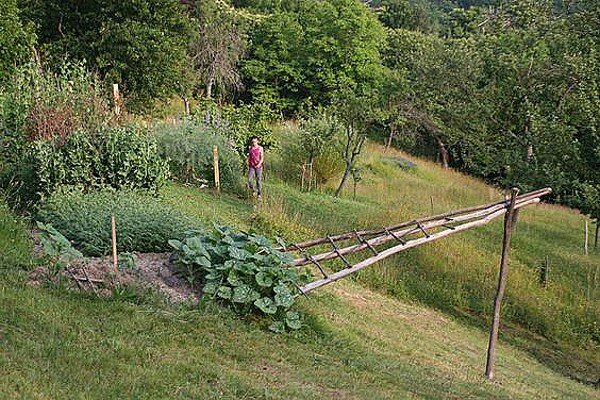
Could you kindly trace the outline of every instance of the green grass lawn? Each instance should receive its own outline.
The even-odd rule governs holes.
[[[600,254],[581,255],[582,216],[568,209],[543,205],[522,212],[516,232],[498,358],[497,381],[491,384],[483,379],[489,315],[494,292],[502,233],[501,221],[393,257],[349,279],[316,292],[299,304],[308,322],[300,332],[278,335],[268,332],[260,321],[240,318],[219,307],[208,305],[197,308],[168,306],[154,297],[133,298],[123,294],[111,300],[53,289],[28,287],[18,269],[25,263],[28,246],[22,223],[0,208],[0,265],[5,271],[0,277],[0,398],[84,398],[319,399],[484,398],[497,399],[521,398],[598,399],[598,390],[565,376],[593,383],[600,369],[598,342],[600,314],[598,286],[593,280]],[[362,163],[364,177],[353,200],[350,186],[341,200],[329,196],[333,182],[321,192],[306,193],[273,178],[267,183],[265,199],[261,203],[172,184],[162,190],[161,199],[191,216],[205,221],[229,224],[295,240],[357,228],[379,227],[433,212],[437,213],[499,199],[499,193],[478,181],[417,159],[417,169],[405,170],[381,160],[381,148],[370,144]],[[546,290],[537,284],[536,267],[546,254],[551,259],[550,285]],[[6,245],[13,238],[16,245]]]

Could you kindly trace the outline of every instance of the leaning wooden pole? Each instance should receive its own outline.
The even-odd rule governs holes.
[[[486,367],[486,377],[490,380],[494,379],[495,359],[495,355],[501,312],[501,308],[506,286],[509,262],[510,245],[513,229],[518,211],[515,207],[516,200],[518,193],[518,189],[513,189],[509,205],[505,215],[504,224],[504,234],[499,276],[498,286],[494,304],[494,309],[488,347]]]

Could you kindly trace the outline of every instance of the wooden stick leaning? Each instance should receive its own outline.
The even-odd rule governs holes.
[[[384,228],[359,231],[357,233],[364,237],[384,234],[386,229],[391,231],[414,225],[417,222],[424,223],[445,218],[453,217],[464,214],[482,210],[498,205],[508,206],[508,202],[504,200],[494,202],[453,211],[416,220],[401,223]],[[544,188],[518,196],[517,202],[524,201],[531,198],[540,197],[552,192],[551,188]],[[328,237],[324,237],[294,244],[305,249],[330,242]],[[334,241],[338,241],[357,238],[355,231],[346,233],[330,236]]]
[[[481,209],[465,214],[461,214],[456,216],[449,221],[446,216],[435,220],[428,218],[429,222],[424,222],[414,221],[400,224],[406,226],[418,226],[398,231],[397,228],[384,228],[382,233],[388,231],[385,235],[379,236],[368,240],[364,243],[352,245],[347,247],[332,250],[312,256],[314,260],[319,261],[331,260],[340,256],[364,250],[371,246],[377,246],[396,239],[397,237],[401,237],[421,232],[422,228],[427,229],[445,227],[449,222],[456,223],[484,217],[499,210],[504,210],[508,205],[505,200],[497,203],[493,203],[485,208]],[[544,194],[550,193],[551,189],[544,189],[519,197],[515,204],[520,205],[534,198],[538,198]],[[301,257],[294,260],[295,266],[300,266],[309,264],[313,262],[305,257]],[[333,235],[330,239],[334,240]]]
[[[487,356],[485,376],[490,380],[494,379],[495,357],[495,352],[498,336],[501,312],[501,308],[507,281],[508,268],[509,264],[510,245],[513,229],[518,213],[518,209],[516,206],[516,198],[518,193],[518,189],[513,189],[509,206],[506,212],[504,222],[504,231],[502,251],[497,291],[494,302],[494,310],[490,333]]]
[[[400,244],[380,252],[377,256],[370,257],[356,264],[349,268],[344,269],[334,273],[325,278],[315,281],[301,287],[300,289],[302,293],[306,293],[320,287],[334,282],[360,270],[392,255],[417,246],[463,231],[479,226],[487,224],[494,219],[499,217],[505,214],[506,210],[503,208],[477,220],[468,222],[455,226],[454,229],[448,229],[438,232],[432,234],[428,237],[423,237],[408,241],[404,244]],[[540,202],[540,198],[534,198],[515,205],[515,209]]]

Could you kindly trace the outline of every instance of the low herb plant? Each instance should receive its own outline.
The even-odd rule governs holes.
[[[271,241],[264,236],[237,231],[227,226],[217,226],[210,232],[193,231],[188,233],[183,241],[175,240],[169,241],[177,256],[177,261],[183,273],[192,281],[203,283],[203,295],[229,305],[237,312],[244,315],[251,313],[256,313],[268,317],[272,322],[268,328],[279,333],[289,329],[295,330],[300,328],[302,324],[301,316],[291,309],[295,301],[294,296],[299,293],[299,286],[307,282],[311,274],[307,271],[299,272],[293,269],[293,256],[276,249]]]
[[[61,189],[43,202],[37,216],[42,222],[51,224],[63,233],[81,251],[87,256],[99,256],[110,254],[112,248],[111,233],[111,216],[115,215],[117,228],[117,244],[119,252],[165,252],[171,250],[167,240],[174,238],[183,238],[185,232],[198,227],[198,223],[146,192],[126,190],[103,190],[86,193],[75,189]]]

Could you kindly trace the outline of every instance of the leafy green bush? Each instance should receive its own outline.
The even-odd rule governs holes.
[[[155,136],[158,143],[159,154],[168,161],[172,175],[181,182],[196,184],[205,181],[214,186],[213,155],[213,146],[217,146],[219,150],[219,165],[221,177],[221,184],[224,189],[230,191],[238,191],[242,189],[242,179],[243,171],[241,159],[232,146],[230,142],[215,129],[208,126],[199,125],[191,122],[187,122],[176,126],[164,125],[158,126],[155,130]]]
[[[42,223],[38,221],[37,226],[40,232],[39,236],[43,251],[43,256],[40,258],[39,262],[47,267],[49,277],[53,282],[59,277],[59,273],[67,268],[72,261],[83,256],[79,251],[73,248],[69,240],[51,225]]]
[[[320,185],[337,176],[344,170],[345,165],[342,158],[341,125],[332,115],[322,110],[317,110],[312,117],[301,120],[299,126],[287,126],[281,138],[278,153],[273,166],[275,173],[284,180],[300,183],[304,174],[304,182],[308,187],[308,179],[313,181],[312,187]]]
[[[99,132],[113,122],[113,115],[104,88],[94,75],[89,73],[83,64],[65,64],[57,74],[47,71],[34,64],[28,64],[21,67],[5,85],[0,85],[0,146],[3,150],[0,154],[0,186],[4,191],[8,201],[13,207],[28,208],[39,199],[40,186],[39,173],[55,173],[50,170],[55,166],[60,158],[55,149],[61,147],[68,141],[73,145],[69,138],[75,131]],[[89,158],[93,154],[85,154],[91,146],[78,140],[76,144],[83,147],[76,158]],[[88,174],[89,171],[81,171],[81,166],[73,164],[64,166],[64,170]],[[40,164],[46,171],[36,171],[35,164]],[[38,151],[49,152],[46,154],[37,154]]]
[[[38,140],[30,144],[20,163],[15,165],[9,176],[5,176],[5,188],[10,186],[9,182],[15,187],[14,191],[7,190],[9,196],[13,197],[13,203],[24,203],[29,205],[54,192],[60,186],[79,186],[88,189],[111,187],[117,189],[147,189],[155,192],[165,182],[168,175],[168,165],[158,154],[157,144],[153,137],[133,126],[107,129],[96,133],[80,131],[71,134],[64,139],[58,138],[47,140]]]
[[[114,118],[105,88],[95,75],[88,71],[83,63],[75,64],[64,64],[55,74],[32,63],[21,67],[6,84],[0,88],[0,126],[11,139],[25,140],[50,139],[57,137],[64,139],[73,132],[80,129],[94,131],[110,124]]]
[[[60,190],[44,201],[37,217],[46,224],[50,224],[59,231],[87,256],[97,256],[108,254],[111,249],[111,215],[115,215],[117,226],[117,240],[119,252],[165,252],[170,250],[168,240],[172,238],[183,237],[183,233],[192,228],[196,227],[190,219],[162,203],[156,198],[145,193],[127,190],[115,191],[105,190],[87,193],[77,190]]]
[[[198,123],[216,130],[230,141],[241,156],[245,156],[251,136],[256,136],[260,138],[262,145],[268,148],[274,146],[275,142],[270,125],[275,118],[274,113],[265,105],[261,103],[254,103],[250,105],[243,104],[236,106],[230,105],[220,106],[213,102],[209,101],[205,101],[199,105],[198,109],[194,111],[194,119]]]
[[[294,303],[294,295],[299,293],[298,287],[309,278],[308,273],[299,273],[290,267],[293,263],[293,257],[289,254],[278,251],[266,237],[237,231],[225,226],[215,227],[210,233],[190,232],[183,241],[173,240],[169,241],[178,256],[178,263],[182,268],[184,273],[193,281],[199,281],[204,284],[203,291],[205,295],[231,305],[233,309],[242,314],[254,312],[270,317],[272,321],[270,329],[276,332],[283,332],[286,328],[297,329],[301,328],[301,319],[298,313],[290,310]]]

